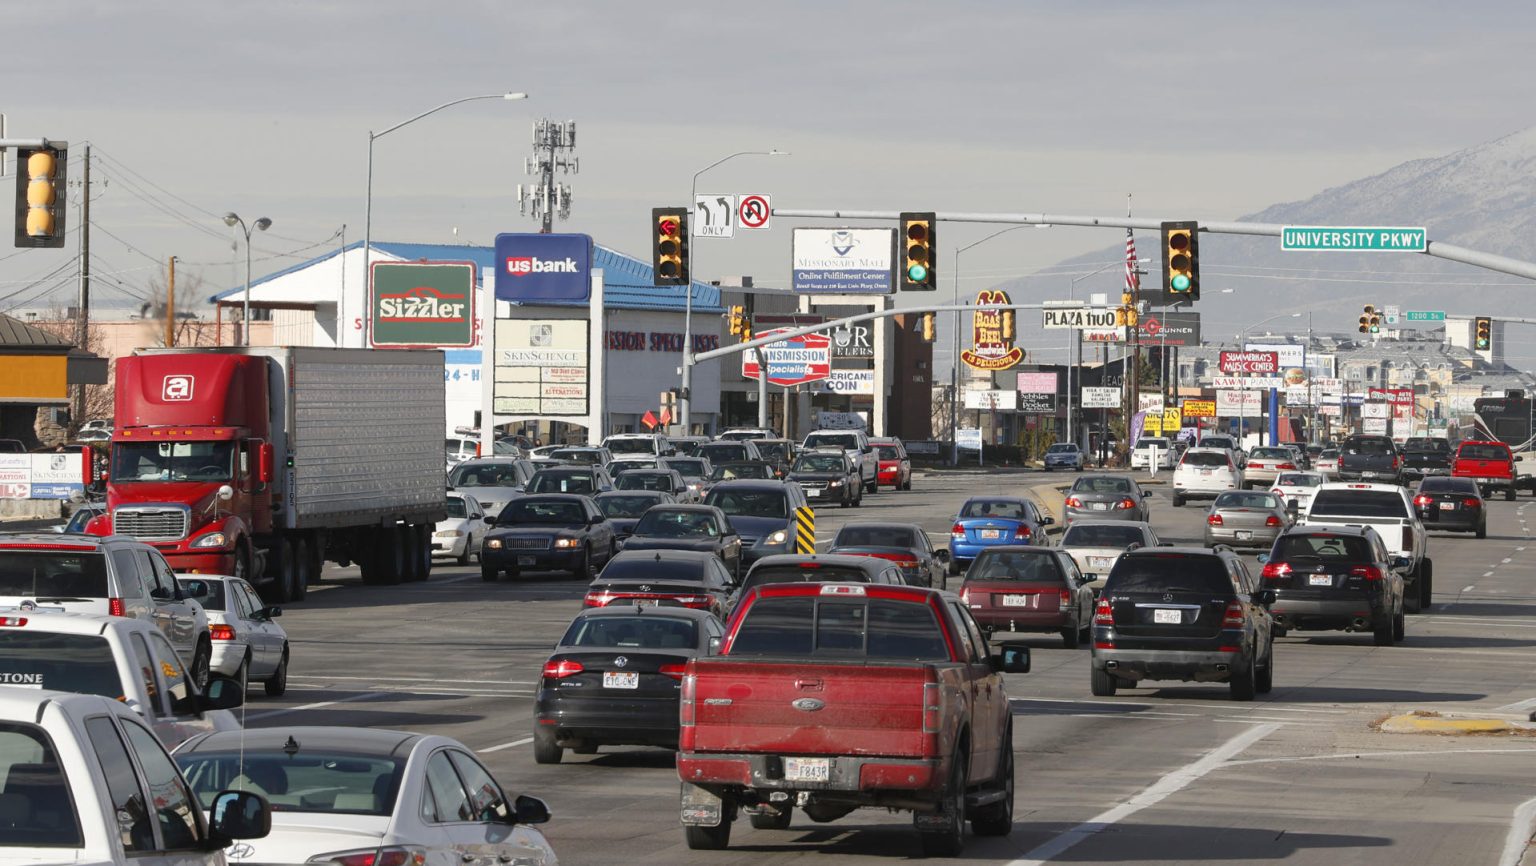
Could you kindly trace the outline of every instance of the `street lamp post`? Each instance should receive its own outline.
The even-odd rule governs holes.
[[[505,92],[507,93],[471,96],[449,101],[414,116],[377,133],[368,131],[367,182],[365,205],[364,274],[365,291],[371,277],[370,265],[371,253],[371,210],[373,167],[373,145],[375,140],[396,130],[444,109],[466,102],[489,99],[518,100],[526,99],[529,94],[521,92]],[[345,300],[345,286],[338,300],[337,334],[338,344],[344,344]]]
[[[778,156],[789,156],[788,152],[772,149],[768,151],[742,151],[730,154],[715,161],[694,173],[692,177],[690,197],[687,205],[691,213],[695,205],[697,194],[697,181],[700,176],[719,165],[736,158],[749,155]],[[688,279],[684,286],[685,294],[685,309],[684,336],[682,352],[685,365],[691,352],[691,330],[693,287],[692,269],[690,264]],[[691,428],[691,395],[686,388],[679,395],[679,420],[682,430],[682,435],[689,435]],[[768,369],[760,364],[759,377],[766,377]],[[688,231],[692,232],[691,220]],[[786,391],[786,405],[789,398]],[[691,237],[687,240],[691,245]]]
[[[250,308],[251,264],[251,252],[250,241],[253,230],[265,231],[273,224],[269,218],[263,217],[256,220],[249,227],[235,212],[227,212],[222,219],[228,227],[239,226],[244,235],[246,254],[245,283],[244,287],[242,321],[242,345],[249,346],[251,325]]]
[[[951,375],[949,409],[949,435],[951,443],[950,465],[958,465],[958,404],[960,397],[958,389],[958,373],[961,339],[961,324],[962,314],[960,310],[956,310],[951,365]],[[954,304],[960,305],[960,254],[993,238],[1026,226],[1024,223],[1000,230],[956,250],[954,254]]]
[[[1067,398],[1066,415],[1066,430],[1069,441],[1075,443],[1079,440],[1073,425],[1073,417],[1072,372],[1075,366],[1073,362],[1074,348],[1080,346],[1080,333],[1075,329],[1067,329],[1068,335],[1066,368],[1067,372],[1066,394]],[[1125,259],[1108,263],[1090,272],[1069,280],[1069,300],[1075,300],[1075,287],[1078,282],[1103,272],[1113,267],[1126,265]],[[1139,264],[1149,262],[1150,258],[1138,258],[1135,263]]]

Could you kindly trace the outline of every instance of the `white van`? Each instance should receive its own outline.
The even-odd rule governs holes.
[[[665,435],[656,434],[627,433],[610,435],[602,441],[601,447],[608,449],[614,462],[620,462],[633,459],[655,460],[665,456],[669,456],[675,452]]]
[[[1243,474],[1229,449],[1195,447],[1186,450],[1174,472],[1172,483],[1172,505],[1181,508],[1187,499],[1214,499],[1223,492],[1243,489]]]

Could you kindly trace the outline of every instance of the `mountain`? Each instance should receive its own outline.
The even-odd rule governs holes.
[[[1403,309],[1444,310],[1451,314],[1517,315],[1530,307],[1536,282],[1414,253],[1281,252],[1279,238],[1202,234],[1200,240],[1202,299],[1196,307],[1207,321],[1225,323],[1206,335],[1207,342],[1230,338],[1242,325],[1289,312],[1311,312],[1316,331],[1354,331],[1362,304],[1397,305]],[[1429,239],[1526,260],[1536,259],[1536,127],[1443,156],[1409,161],[1379,174],[1323,191],[1303,201],[1283,203],[1237,219],[1241,221],[1297,225],[1425,226]],[[1054,275],[1020,277],[1001,286],[1019,301],[1058,297],[1064,267],[1109,261],[1123,255],[1123,238],[1115,236],[1116,245],[1053,266]],[[1156,285],[1161,279],[1160,239],[1155,233],[1137,231],[1138,254],[1151,258],[1142,285]],[[1517,366],[1528,367],[1533,359],[1509,358]],[[1284,326],[1279,321],[1258,331]]]

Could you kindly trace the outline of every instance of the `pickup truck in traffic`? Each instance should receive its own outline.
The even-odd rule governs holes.
[[[1380,535],[1390,557],[1406,557],[1411,564],[1404,574],[1404,611],[1416,614],[1430,605],[1433,588],[1433,564],[1428,554],[1426,531],[1415,510],[1411,496],[1405,488],[1392,484],[1344,482],[1323,484],[1317,487],[1308,512],[1297,522],[1297,526],[1371,526]]]
[[[802,442],[801,449],[808,450],[820,448],[841,448],[847,451],[857,468],[865,493],[873,494],[878,492],[878,457],[866,433],[861,429],[819,429],[808,434]]]
[[[1514,457],[1508,445],[1494,441],[1463,441],[1457,450],[1451,473],[1453,477],[1473,479],[1487,498],[1491,498],[1493,490],[1501,490],[1506,500],[1513,501],[1516,497],[1516,481]]]
[[[1342,480],[1380,480],[1395,484],[1401,480],[1404,463],[1402,454],[1393,440],[1387,436],[1375,435],[1355,435],[1347,438],[1342,444],[1337,475]]]
[[[1451,474],[1454,449],[1446,437],[1413,437],[1404,441],[1402,448],[1404,460],[1403,473],[1404,480],[1419,480],[1426,477],[1437,476],[1447,476]]]
[[[717,850],[728,846],[732,821],[744,810],[756,829],[787,829],[796,808],[815,823],[834,821],[861,807],[911,810],[924,850],[931,855],[957,856],[963,846],[966,820],[977,835],[1005,835],[1011,830],[1014,792],[1011,712],[1001,673],[1029,671],[1028,646],[1005,643],[994,657],[964,602],[954,594],[916,587],[845,583],[780,583],[750,589],[736,609],[718,655],[691,660],[683,676],[678,771],[683,784],[681,818],[689,848]]]

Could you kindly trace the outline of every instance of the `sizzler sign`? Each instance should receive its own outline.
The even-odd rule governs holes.
[[[372,303],[370,321],[370,342],[374,348],[435,347],[466,347],[474,344],[474,322],[475,264],[468,262],[423,262],[407,263],[375,262],[370,277]]]

